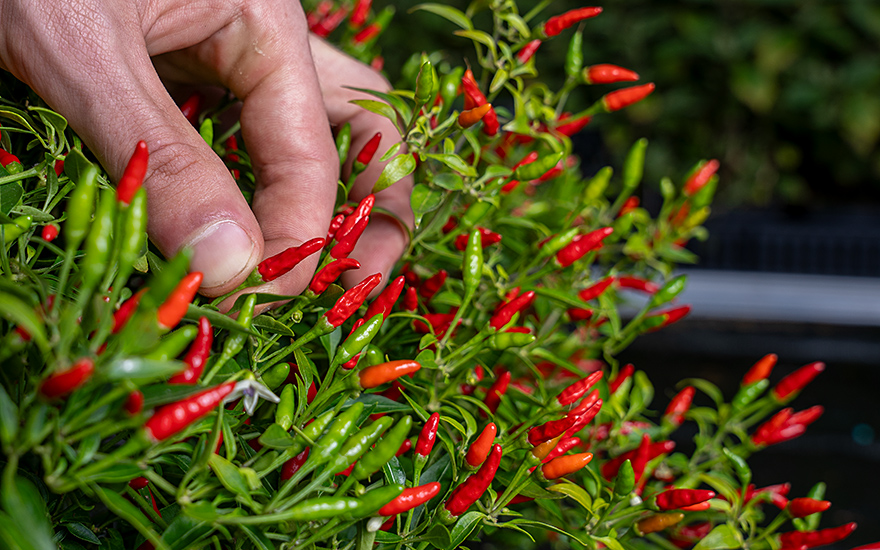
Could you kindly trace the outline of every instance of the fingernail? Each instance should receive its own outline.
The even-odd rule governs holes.
[[[247,269],[256,248],[255,244],[243,229],[236,223],[229,221],[223,221],[207,227],[189,244],[193,251],[193,257],[190,268],[191,271],[201,271],[204,275],[202,288],[210,288],[226,284]]]

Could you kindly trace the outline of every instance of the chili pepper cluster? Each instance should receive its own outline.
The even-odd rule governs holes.
[[[393,121],[400,136],[373,135],[359,151],[351,150],[351,126],[335,128],[341,171],[338,203],[330,226],[300,244],[263,260],[235,293],[212,300],[197,296],[202,274],[188,272],[188,252],[164,260],[147,244],[145,179],[150,171],[149,144],[140,141],[118,182],[104,175],[69,133],[42,131],[31,145],[2,135],[0,182],[21,187],[19,202],[0,219],[3,377],[0,387],[0,441],[5,457],[0,540],[43,540],[43,547],[159,548],[453,548],[490,537],[522,548],[555,543],[577,548],[709,548],[719,540],[728,547],[799,548],[834,543],[853,532],[853,523],[826,526],[822,514],[834,509],[823,484],[791,499],[787,483],[756,488],[747,459],[754,453],[801,436],[824,412],[820,404],[799,411],[789,405],[826,367],[818,361],[775,377],[776,355],[767,355],[750,368],[728,403],[721,389],[694,379],[663,393],[658,406],[644,367],[618,363],[618,354],[643,333],[663,330],[686,317],[690,307],[678,302],[687,277],[671,275],[674,264],[694,261],[683,244],[701,237],[720,164],[700,161],[678,182],[662,181],[660,211],[650,212],[638,201],[647,142],[635,142],[617,177],[609,166],[583,178],[569,138],[598,118],[644,100],[655,88],[630,69],[584,60],[584,41],[603,9],[589,6],[561,13],[520,13],[513,2],[457,8],[434,4],[419,6],[456,24],[477,47],[467,66],[435,53],[416,55],[404,66],[396,92],[366,94],[357,104]],[[355,248],[375,215],[393,215],[382,208],[382,191],[411,174],[416,183],[411,202],[417,223],[402,263],[389,276],[362,272]],[[374,12],[371,1],[305,3],[309,27],[363,61],[380,67],[379,38],[393,10]],[[247,199],[256,191],[247,145],[219,123],[230,99],[213,106],[196,94],[180,108],[224,160]],[[303,293],[259,316],[259,305],[279,301],[264,285],[302,268],[307,257],[318,265]],[[537,78],[549,40],[568,40],[563,88],[553,91]],[[383,162],[372,193],[353,195],[356,181]],[[693,452],[676,449],[676,430],[700,429]],[[576,90],[594,98],[588,108],[568,113],[566,101]],[[491,33],[474,28],[482,9],[493,10]],[[23,111],[19,133],[45,126]],[[360,282],[346,289],[338,281],[343,272],[359,274]]]

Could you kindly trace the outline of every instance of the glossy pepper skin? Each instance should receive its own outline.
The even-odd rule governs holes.
[[[486,394],[484,402],[490,411],[494,414],[497,410],[502,397],[507,390],[509,384],[511,379],[511,373],[508,371],[502,371],[497,377],[495,381],[490,387]]]
[[[670,489],[659,494],[656,498],[656,505],[662,511],[679,509],[695,505],[709,500],[715,497],[716,493],[710,490],[690,489]]]
[[[457,121],[458,125],[464,128],[470,128],[482,120],[489,112],[492,108],[492,104],[486,103],[472,109],[466,110],[459,114]]]
[[[371,161],[378,149],[382,136],[381,132],[376,132],[362,148],[356,157],[355,162],[364,167]]]
[[[778,356],[772,353],[766,355],[754,364],[744,376],[741,382],[741,386],[746,386],[768,378],[777,362]]]
[[[814,362],[800,368],[782,379],[770,392],[777,401],[784,401],[792,397],[798,393],[817,376],[825,370],[825,364],[821,362]]]
[[[439,428],[440,414],[435,412],[429,418],[426,422],[417,440],[414,451],[417,456],[427,459],[436,441],[438,426]]]
[[[566,416],[561,419],[550,421],[538,426],[531,428],[528,432],[527,440],[529,444],[534,446],[557,437],[565,433],[568,429],[574,425],[577,420],[577,416]]]
[[[488,104],[486,97],[483,95],[477,84],[472,72],[469,68],[465,73],[462,79],[462,87],[465,97],[465,110],[472,110]],[[480,117],[484,124],[483,129],[483,133],[489,136],[493,136],[497,134],[500,128],[497,115],[490,104],[485,114]]]
[[[518,51],[516,55],[516,59],[523,64],[527,63],[534,55],[542,44],[542,42],[540,39],[536,39],[529,42]]]
[[[419,294],[425,301],[429,301],[442,287],[448,276],[448,272],[445,270],[440,270],[424,282],[419,289]]]
[[[560,456],[543,465],[540,470],[542,477],[546,480],[552,480],[560,478],[575,472],[586,466],[593,458],[593,453],[586,452],[577,454]]]
[[[527,291],[514,298],[502,306],[490,319],[490,325],[494,330],[499,330],[508,324],[514,315],[529,307],[534,301],[537,294],[533,291]]]
[[[561,406],[566,406],[571,404],[578,400],[594,385],[603,377],[603,371],[597,371],[585,377],[570,385],[557,395],[556,402]]]
[[[794,518],[802,518],[816,513],[820,513],[828,510],[831,505],[830,501],[821,500],[805,497],[790,500],[786,509],[789,515]]]
[[[149,159],[148,149],[145,141],[141,140],[136,145],[135,150],[130,159],[117,186],[117,200],[124,205],[129,205],[138,189],[142,186],[148,165]]]
[[[478,230],[481,236],[481,248],[485,248],[494,244],[500,243],[502,239],[502,235],[482,227],[477,227]],[[460,251],[465,251],[469,238],[469,234],[461,234],[454,240],[454,247]]]
[[[367,320],[380,313],[381,313],[386,320],[390,314],[393,307],[402,293],[405,281],[405,277],[401,275],[391,282],[368,307],[365,316]]]
[[[290,271],[303,260],[307,257],[321,250],[324,246],[325,240],[321,238],[316,238],[305,242],[302,245],[291,247],[277,254],[262,261],[257,267],[257,271],[263,282],[269,282],[278,278]]]
[[[220,385],[206,389],[194,395],[177,402],[160,407],[146,422],[143,429],[148,439],[154,442],[162,441],[178,433],[216,408],[228,394],[232,392],[235,386],[235,382],[227,382]]]
[[[143,288],[121,304],[119,308],[113,313],[113,322],[111,330],[112,335],[118,333],[128,322],[135,311],[142,297],[147,290],[147,288]]]
[[[602,11],[602,7],[584,7],[571,10],[557,16],[552,17],[544,23],[541,30],[544,36],[551,37],[556,36],[566,29],[585,19],[591,18],[599,15]]]
[[[581,443],[580,437],[563,437],[559,441],[555,448],[541,461],[546,464],[558,457],[562,456],[570,450]]]
[[[397,423],[374,448],[366,453],[355,465],[350,476],[357,480],[365,479],[385,465],[391,458],[395,456],[403,443],[408,440],[406,438],[412,425],[412,420],[410,416],[403,416]]]
[[[331,262],[317,272],[310,283],[309,288],[315,295],[321,294],[346,271],[360,269],[360,264],[357,260],[350,258],[343,258]]]
[[[413,360],[396,360],[365,368],[360,371],[357,376],[358,384],[361,389],[368,389],[376,387],[396,379],[402,376],[418,371],[421,367],[419,363]]]
[[[332,308],[325,313],[321,322],[325,325],[321,328],[328,332],[339,326],[353,314],[364,302],[369,294],[381,281],[381,274],[377,273],[365,279],[344,293],[337,301]]]
[[[485,460],[491,450],[492,450],[497,432],[497,426],[493,423],[489,423],[484,429],[468,450],[465,460],[468,465],[475,468],[481,465]]]
[[[597,249],[602,245],[602,241],[613,233],[613,227],[604,227],[593,231],[585,235],[576,237],[556,254],[556,260],[560,267],[565,267],[569,266],[590,252]]]
[[[187,367],[183,372],[175,375],[169,379],[169,383],[174,384],[196,384],[204,369],[206,363],[211,351],[211,346],[213,342],[213,328],[207,318],[203,316],[198,320],[198,332],[187,353],[183,360]]]
[[[49,224],[45,225],[41,231],[41,238],[48,242],[52,242],[58,237],[59,233],[59,226],[56,224]]]
[[[293,476],[304,464],[307,460],[309,455],[310,450],[308,447],[294,457],[285,462],[282,466],[280,477],[281,481],[285,481],[293,477]]]
[[[585,302],[596,298],[606,291],[615,280],[613,276],[608,276],[601,280],[582,290],[578,293],[578,297]]]
[[[627,364],[619,371],[617,376],[609,382],[609,393],[614,394],[624,382],[633,375],[634,371],[634,366],[631,364]]]
[[[639,520],[635,525],[636,532],[642,535],[658,532],[677,524],[684,519],[684,514],[679,511],[674,513],[667,513],[655,514],[646,518]]]
[[[202,282],[203,276],[201,272],[193,272],[188,274],[182,279],[171,293],[159,307],[157,313],[157,320],[160,328],[166,330],[170,329],[177,325],[184,316],[197,291]]]
[[[703,163],[693,172],[684,185],[683,192],[688,197],[692,196],[701,190],[716,173],[720,166],[720,162],[714,159]]]
[[[668,421],[672,426],[677,427],[681,425],[684,420],[684,416],[690,408],[695,394],[696,388],[692,386],[687,386],[672,399],[664,414],[664,420]]]
[[[598,64],[587,67],[584,71],[584,79],[587,84],[602,84],[615,83],[625,81],[637,81],[639,78],[638,74],[630,70],[615,65],[607,64]]]
[[[353,405],[338,415],[328,427],[324,435],[318,440],[311,452],[310,464],[313,463],[318,465],[323,464],[336,456],[351,433],[356,427],[355,423],[363,410],[363,403],[356,401]]]
[[[503,451],[501,445],[496,444],[479,470],[452,491],[443,508],[448,514],[447,519],[453,519],[463,513],[480,498],[490,485],[500,464]]]
[[[856,528],[857,524],[853,522],[832,528],[828,528],[816,531],[795,531],[780,534],[779,538],[782,547],[789,548],[787,547],[799,548],[804,545],[810,548],[834,543],[844,539],[850,535]]]
[[[412,509],[430,500],[439,494],[441,487],[440,482],[433,482],[416,487],[405,489],[400,495],[390,502],[379,509],[378,514],[382,516],[392,516]]]
[[[41,382],[38,392],[43,398],[50,399],[55,399],[69,394],[86,383],[91,377],[94,372],[94,360],[88,357],[84,357],[76,361],[68,369],[55,372]]]
[[[649,95],[655,90],[655,83],[648,83],[646,84],[622,89],[611,92],[602,97],[601,101],[604,107],[607,112],[613,112],[622,109],[640,101]]]
[[[135,415],[142,411],[144,402],[144,394],[139,390],[135,390],[129,394],[123,406],[124,410],[130,415]]]

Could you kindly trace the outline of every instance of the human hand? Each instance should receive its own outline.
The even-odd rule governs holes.
[[[167,257],[188,245],[194,251],[191,269],[204,272],[203,294],[222,295],[239,285],[262,259],[326,233],[336,196],[339,162],[329,125],[352,124],[352,151],[357,151],[378,131],[383,134],[379,157],[399,134],[388,120],[348,103],[361,95],[342,86],[387,90],[389,85],[379,74],[309,34],[301,5],[291,0],[69,0],[1,0],[0,5],[0,66],[31,86],[52,107],[63,114],[115,180],[119,177],[137,141],[145,139],[151,154],[145,186],[149,195],[149,237]],[[163,82],[226,87],[242,100],[241,117],[242,135],[253,163],[257,186],[251,210],[225,166],[179,111]],[[394,219],[375,215],[352,255],[361,262],[361,270],[347,273],[347,284],[376,272],[387,274],[406,246],[406,236]],[[377,194],[377,203],[411,226],[410,179]],[[309,282],[318,258],[312,256],[290,273],[266,285],[269,292],[297,295]],[[351,196],[357,200],[368,194],[383,166],[374,160],[356,182]]]

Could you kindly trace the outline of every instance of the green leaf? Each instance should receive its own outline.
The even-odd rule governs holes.
[[[351,100],[350,103],[354,104],[366,110],[389,119],[393,123],[397,125],[398,115],[394,108],[387,104],[376,100],[360,99],[356,100]]]
[[[156,546],[157,550],[169,550],[168,545],[161,541],[153,529],[150,520],[133,504],[116,492],[106,490],[95,484],[91,488],[108,509],[120,518],[133,527]]]
[[[139,383],[145,383],[168,377],[184,370],[186,366],[182,361],[166,361],[145,359],[140,357],[127,357],[113,361],[102,370],[102,374],[109,380],[129,380]]]
[[[717,386],[706,380],[693,378],[683,379],[679,384],[681,388],[687,385],[692,385],[713,399],[717,407],[720,407],[725,402],[723,394]]]
[[[426,185],[422,184],[416,184],[413,189],[411,197],[411,206],[415,216],[415,222],[418,227],[423,216],[427,213],[437,209],[442,204],[444,197],[444,193],[440,191],[432,189]]]
[[[9,445],[15,440],[19,426],[18,407],[11,399],[2,384],[0,384],[0,442],[4,448]]]
[[[436,523],[431,528],[426,535],[422,536],[422,540],[431,544],[435,547],[440,548],[448,547],[450,536],[449,530],[443,524]]]
[[[186,507],[183,514],[178,514],[177,516],[163,533],[161,540],[172,550],[182,550],[192,548],[200,541],[206,538],[213,530],[210,523],[200,521],[188,516],[187,512],[190,507]]]
[[[257,526],[243,525],[241,527],[247,537],[253,544],[253,548],[256,550],[274,550],[276,547],[266,535]]]
[[[547,488],[549,491],[561,493],[570,497],[580,504],[590,515],[594,515],[592,508],[592,499],[590,496],[582,487],[567,480],[563,480],[563,483],[553,485]]]
[[[451,169],[468,177],[474,177],[477,175],[476,170],[459,156],[453,153],[446,153],[442,154],[430,154],[426,155],[427,158],[439,161]]]
[[[96,536],[94,532],[89,529],[84,524],[77,522],[67,523],[62,524],[70,533],[80,539],[93,544],[100,545],[101,543],[100,539]]]
[[[35,342],[44,347],[48,345],[42,323],[33,308],[17,297],[0,291],[0,318],[4,318],[28,332]]]
[[[406,480],[406,475],[397,457],[395,456],[390,459],[383,467],[383,471],[385,475],[387,482],[391,484],[405,484]]]
[[[408,153],[397,156],[385,166],[376,183],[371,192],[376,193],[389,187],[398,181],[411,174],[416,169],[416,160],[411,154]]]
[[[609,537],[593,537],[593,539],[602,543],[611,550],[625,550],[621,543],[615,538]]]
[[[272,423],[259,438],[258,440],[260,444],[266,447],[274,449],[281,449],[290,447],[293,443],[293,437],[278,424]]]
[[[80,480],[86,481],[110,483],[123,483],[141,475],[144,471],[135,464],[114,464],[95,474],[80,478]]]
[[[355,402],[362,402],[366,410],[371,410],[371,414],[398,412],[410,411],[411,409],[406,405],[392,400],[378,394],[363,394],[355,400],[348,401],[343,405],[343,409],[348,407]]]
[[[4,483],[0,498],[4,509],[9,515],[15,528],[27,537],[28,545],[22,548],[43,550],[56,548],[52,539],[53,533],[46,506],[36,486],[28,480],[22,477],[14,477],[11,483]]]
[[[454,35],[466,38],[483,45],[489,48],[493,55],[497,55],[497,51],[495,43],[491,35],[483,31],[477,30],[462,30],[453,32]]]
[[[179,401],[204,390],[203,386],[176,384],[172,385],[158,384],[140,388],[144,396],[144,409],[147,410],[166,404]]]
[[[218,311],[212,309],[189,304],[185,318],[196,321],[203,316],[207,318],[215,329],[218,328],[239,332],[246,332],[251,335],[259,337],[259,333],[250,330],[238,324],[236,320]],[[256,322],[257,316],[254,320],[254,325]]]
[[[473,25],[469,18],[461,11],[453,7],[441,4],[429,3],[417,5],[410,9],[411,12],[418,10],[431,12],[442,17],[464,29],[469,30],[473,29]]]
[[[18,205],[23,195],[23,188],[20,182],[14,181],[0,186],[0,213],[7,215],[11,212],[12,209]],[[0,220],[4,223],[11,223],[12,219],[8,220]]]
[[[727,549],[742,548],[743,542],[742,535],[730,526],[725,524],[716,527],[694,547],[694,550],[704,550]]]
[[[233,493],[244,499],[247,502],[251,503],[250,487],[247,480],[237,467],[228,460],[217,454],[210,455],[208,462],[221,484]]]
[[[443,172],[434,175],[432,179],[432,183],[444,189],[451,190],[461,190],[464,186],[462,178],[458,174]]]
[[[466,513],[459,517],[455,524],[450,532],[450,542],[445,548],[445,550],[452,550],[459,547],[476,528],[478,523],[486,517],[482,512],[472,511]]]
[[[253,326],[260,328],[274,334],[279,334],[295,338],[296,334],[286,325],[268,315],[261,315],[254,318],[252,322]]]

